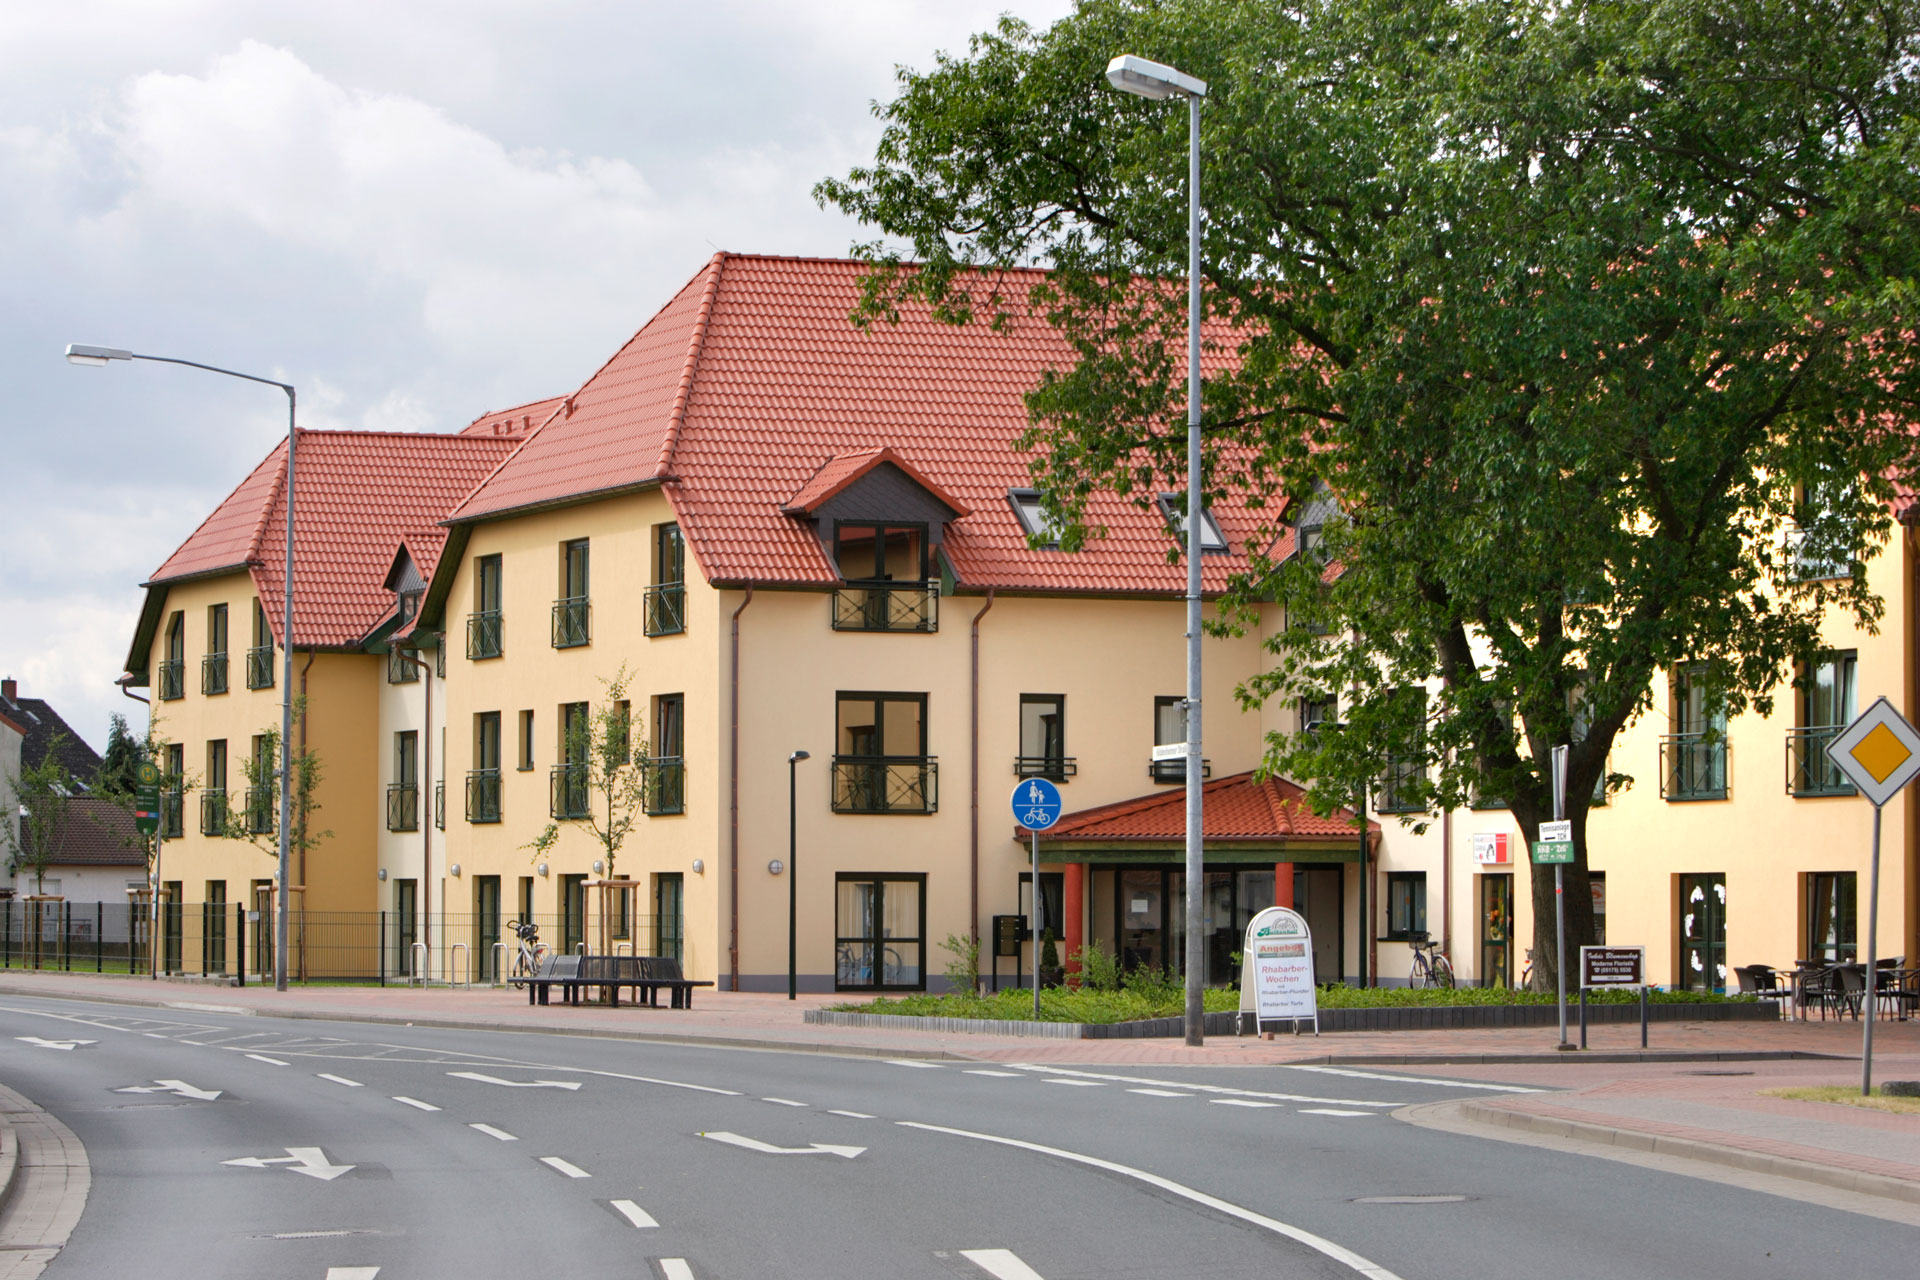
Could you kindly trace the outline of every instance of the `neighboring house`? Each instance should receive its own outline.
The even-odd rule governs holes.
[[[21,696],[16,678],[0,678],[0,801],[0,810],[17,822],[21,810],[16,781],[22,770],[38,767],[53,751],[73,780],[76,800],[89,792],[103,760],[44,699]],[[0,896],[34,893],[32,876],[23,870],[0,882]],[[124,902],[124,895],[118,888],[104,900]]]

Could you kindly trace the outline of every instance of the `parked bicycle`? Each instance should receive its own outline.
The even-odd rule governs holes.
[[[516,920],[509,922],[508,927],[518,942],[509,977],[509,982],[516,982],[536,975],[542,961],[551,949],[538,939],[538,926],[530,921],[526,922]]]
[[[1525,960],[1520,979],[1519,987],[1523,990],[1531,990],[1531,981],[1534,965],[1534,949],[1528,948],[1525,952]]]
[[[1455,985],[1455,978],[1449,959],[1440,952],[1438,943],[1425,934],[1416,934],[1411,941],[1413,957],[1409,977],[1409,985],[1414,988],[1437,988],[1452,989]]]

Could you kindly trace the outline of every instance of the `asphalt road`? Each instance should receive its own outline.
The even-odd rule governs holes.
[[[1330,1068],[1024,1068],[702,1048],[573,1037],[368,1026],[0,997],[0,1080],[54,1113],[86,1144],[94,1182],[84,1217],[47,1276],[171,1278],[658,1277],[662,1280],[900,1278],[1092,1280],[1187,1277],[1457,1280],[1864,1276],[1904,1274],[1920,1235],[1897,1223],[1595,1158],[1414,1127],[1391,1118],[1393,1108],[1513,1088]]]

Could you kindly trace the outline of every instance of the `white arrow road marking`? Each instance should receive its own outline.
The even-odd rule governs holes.
[[[1212,1098],[1210,1102],[1217,1105],[1227,1105],[1248,1108],[1277,1108],[1282,1104],[1254,1099],[1234,1098]]]
[[[14,1039],[40,1047],[59,1050],[70,1051],[79,1046],[94,1044],[98,1041],[81,1039],[63,1040],[48,1039],[31,1036],[21,1036]]]
[[[539,1157],[541,1162],[570,1178],[587,1178],[591,1176],[588,1172],[558,1156]]]
[[[330,1267],[327,1272],[326,1280],[376,1280],[380,1267]]]
[[[470,1123],[469,1127],[502,1141],[518,1141],[517,1137],[505,1131],[484,1123]]]
[[[864,1152],[867,1148],[814,1143],[804,1147],[784,1148],[729,1132],[703,1132],[699,1136],[758,1152],[770,1154],[797,1154],[830,1153],[851,1159]]]
[[[1378,1113],[1352,1110],[1321,1108],[1303,1108],[1300,1113],[1342,1117],[1362,1117],[1374,1115]]]
[[[911,1121],[897,1121],[900,1126],[1023,1149],[1132,1178],[1250,1224],[1297,1241],[1350,1268],[1371,1280],[1402,1280],[1397,1274],[1330,1240],[1303,1229],[1260,1214],[1147,1171],[1095,1157],[1017,1139]]]
[[[250,1059],[274,1066],[284,1067],[289,1065],[287,1062],[260,1054],[248,1053],[244,1055]]]
[[[659,1260],[665,1280],[696,1280],[694,1273],[684,1258],[661,1258]]]
[[[986,1249],[982,1250],[963,1250],[960,1255],[999,1280],[1044,1280],[1039,1275],[1008,1249]]]
[[[327,1073],[318,1073],[317,1077],[347,1087],[363,1087],[361,1083],[341,1076]]]
[[[287,1157],[248,1157],[222,1161],[226,1165],[253,1168],[265,1168],[276,1165],[288,1165],[290,1171],[325,1181],[330,1181],[353,1169],[354,1165],[335,1165],[329,1162],[322,1149],[317,1147],[286,1147]]]
[[[447,1072],[450,1077],[466,1079],[510,1088],[554,1088],[568,1090],[578,1090],[581,1086],[580,1082],[572,1081],[539,1080],[533,1081],[512,1081],[472,1071]]]
[[[1430,1077],[1389,1074],[1324,1066],[1296,1064],[1279,1064],[1291,1069],[1333,1075],[1395,1082],[1412,1083],[1452,1088],[1462,1088],[1521,1093],[1548,1092],[1544,1089],[1508,1084],[1491,1084]]]
[[[876,1118],[874,1115],[847,1110],[830,1110],[829,1114],[837,1115],[849,1118],[864,1119],[871,1119]]]
[[[633,1201],[628,1198],[610,1201],[611,1206],[635,1227],[641,1229],[657,1228],[659,1224],[656,1220]]]
[[[186,1098],[211,1101],[220,1097],[223,1091],[199,1089],[181,1080],[156,1080],[152,1086],[135,1086],[116,1089],[115,1092],[148,1094],[157,1093],[171,1093]]]
[[[442,1110],[438,1106],[406,1096],[394,1096],[392,1100],[423,1111],[436,1112]]]

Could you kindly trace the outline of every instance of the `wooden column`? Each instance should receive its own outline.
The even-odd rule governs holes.
[[[1080,967],[1075,958],[1084,944],[1083,924],[1086,864],[1079,862],[1066,862],[1063,867],[1063,916],[1065,964],[1069,985],[1078,986]]]

